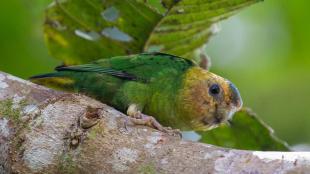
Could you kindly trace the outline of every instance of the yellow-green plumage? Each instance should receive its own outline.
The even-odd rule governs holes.
[[[190,61],[176,56],[160,53],[145,53],[137,55],[117,57],[107,59],[103,59],[89,64],[56,68],[57,72],[49,74],[32,77],[34,82],[59,89],[78,92],[86,94],[112,106],[126,113],[126,111],[131,104],[136,104],[143,113],[153,116],[162,124],[176,128],[185,129],[207,129],[222,122],[227,120],[231,114],[241,107],[242,102],[238,90],[228,81],[199,67]]]

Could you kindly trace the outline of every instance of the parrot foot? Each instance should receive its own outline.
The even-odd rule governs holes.
[[[157,129],[158,130],[172,136],[177,136],[182,138],[182,135],[180,130],[178,129],[173,129],[170,127],[165,127],[160,124],[154,117],[141,113],[140,111],[136,109],[136,105],[132,105],[128,108],[127,113],[129,116],[128,120],[125,123],[125,128],[128,123],[128,121],[129,121],[135,125],[142,125]]]
[[[173,129],[170,127],[165,127],[160,124],[154,117],[146,115],[141,113],[141,117],[139,118],[129,117],[129,121],[135,125],[142,125],[157,129],[158,130],[162,132],[166,133],[172,136],[175,136],[182,137],[181,131],[178,129]]]

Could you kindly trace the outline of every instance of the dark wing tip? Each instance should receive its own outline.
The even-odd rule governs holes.
[[[37,79],[47,78],[51,77],[55,77],[55,74],[53,73],[49,73],[51,74],[45,74],[37,75],[29,77],[30,80]]]
[[[144,52],[146,53],[142,53],[142,55],[149,55],[158,56],[171,57],[180,58],[184,59],[184,58],[174,55],[166,53],[160,52]]]
[[[63,68],[67,66],[63,64],[64,65],[60,65],[54,68],[54,70],[59,71],[63,69]]]

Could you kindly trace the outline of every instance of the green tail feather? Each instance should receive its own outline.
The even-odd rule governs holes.
[[[49,87],[54,89],[70,91],[74,90],[74,85],[75,81],[72,79],[63,75],[63,73],[55,72],[57,73],[52,73],[39,75],[30,77],[30,81],[31,81],[37,84]]]

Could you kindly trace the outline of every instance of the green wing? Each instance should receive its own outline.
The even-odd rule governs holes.
[[[179,57],[167,54],[161,53],[143,53],[143,54],[128,56],[115,57],[108,59],[102,59],[94,62],[90,64],[78,65],[77,66],[59,67],[56,68],[57,71],[65,71],[88,72],[92,72],[105,74],[109,75],[123,79],[144,82],[149,82],[161,73],[167,70],[176,74],[182,73],[192,66],[195,66],[192,61]]]

